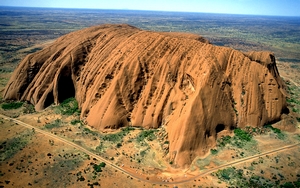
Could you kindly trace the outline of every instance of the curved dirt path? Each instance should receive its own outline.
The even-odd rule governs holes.
[[[195,176],[188,177],[185,179],[182,178],[182,180],[169,182],[163,181],[151,180],[151,178],[147,179],[144,175],[138,176],[139,175],[128,171],[119,166],[114,164],[110,161],[74,143],[63,138],[48,132],[41,129],[28,124],[14,118],[11,118],[4,115],[0,114],[0,118],[1,117],[7,120],[12,121],[20,125],[33,130],[34,128],[35,132],[37,132],[41,133],[52,138],[53,139],[58,140],[79,150],[99,160],[104,162],[117,170],[134,178],[138,180],[153,184],[175,185],[189,182],[206,175],[221,169],[224,168],[233,166],[246,162],[251,161],[260,157],[278,152],[281,152],[286,150],[291,149],[300,145],[300,143],[298,143],[281,147],[270,151],[265,152],[255,155],[247,157],[231,162],[224,164],[214,168],[208,169]]]
[[[280,76],[286,80],[289,80],[291,82],[297,87],[299,87],[299,84],[297,83],[291,78],[287,76],[282,76],[282,75]]]

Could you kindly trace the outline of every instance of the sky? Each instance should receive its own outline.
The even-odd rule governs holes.
[[[263,15],[293,16],[300,16],[300,0],[0,0],[0,6],[37,7],[66,8],[81,8],[104,9],[119,9],[142,10],[169,11],[192,12],[217,13],[240,14]]]

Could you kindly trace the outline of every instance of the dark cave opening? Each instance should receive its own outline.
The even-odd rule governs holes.
[[[215,129],[216,130],[216,134],[224,130],[225,129],[225,125],[221,124],[218,124]]]
[[[284,109],[283,107],[281,114],[289,114],[290,112],[288,108],[289,107],[285,107]]]
[[[49,92],[44,103],[44,106],[45,108],[49,106],[54,103],[53,91]]]
[[[58,102],[60,103],[64,101],[66,99],[73,97],[75,97],[75,89],[71,75],[69,70],[65,70],[64,72],[63,70],[58,81]]]

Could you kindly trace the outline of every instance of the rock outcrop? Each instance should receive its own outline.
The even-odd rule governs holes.
[[[267,52],[253,52],[245,53],[226,47],[214,46],[202,37],[193,34],[145,31],[128,25],[100,25],[71,33],[59,38],[50,46],[38,52],[29,55],[18,65],[4,91],[4,99],[26,100],[35,105],[36,110],[41,110],[53,103],[61,103],[64,99],[74,96],[78,102],[81,109],[81,118],[91,126],[99,130],[111,128],[115,129],[126,126],[139,126],[147,128],[157,128],[163,125],[168,133],[169,147],[169,157],[180,167],[190,164],[195,157],[203,155],[214,145],[217,135],[221,132],[237,127],[254,126],[262,126],[267,123],[279,120],[283,111],[286,107],[286,100],[284,87],[276,66],[274,54]]]

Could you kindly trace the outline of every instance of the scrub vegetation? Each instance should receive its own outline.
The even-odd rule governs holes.
[[[299,18],[288,17],[210,14],[171,12],[134,11],[126,10],[91,10],[0,7],[0,61],[1,65],[0,72],[1,112],[14,117],[18,117],[30,124],[35,122],[38,127],[72,141],[121,167],[124,165],[136,174],[143,174],[147,176],[161,173],[163,169],[176,168],[172,158],[168,158],[169,144],[166,133],[161,127],[158,131],[142,129],[134,127],[124,127],[117,131],[107,132],[100,132],[84,124],[84,120],[79,119],[80,112],[76,98],[69,98],[56,106],[54,105],[42,112],[35,112],[34,107],[26,102],[10,101],[3,101],[3,90],[12,72],[17,65],[27,54],[36,52],[59,37],[73,31],[94,25],[108,23],[126,23],[146,30],[188,32],[199,34],[208,39],[213,44],[221,46],[227,46],[244,51],[256,50],[273,51],[276,56],[278,64],[288,63],[291,69],[296,71],[295,75],[299,75],[300,69],[300,34],[300,22]],[[156,185],[139,182],[128,176],[111,169],[110,165],[106,164],[50,138],[30,130],[29,132],[19,132],[20,126],[1,118],[0,123],[2,127],[0,142],[0,186],[64,187],[119,187],[123,185],[129,187],[161,187],[162,185]],[[221,169],[211,175],[191,181],[186,187],[300,187],[299,160],[299,148],[271,155],[266,155],[258,159],[232,167]],[[276,128],[272,124],[259,128],[248,127],[241,129],[235,129],[231,136],[220,137],[217,141],[217,145],[207,157],[195,160],[194,164],[187,171],[193,173],[200,172],[230,162],[263,152],[265,148],[274,149],[292,143],[300,143],[299,134],[294,135]],[[294,78],[294,82],[286,80],[288,95],[287,102],[291,113],[295,114],[297,120],[300,124],[300,88],[297,84],[298,80]],[[23,182],[19,183],[18,177],[22,177]],[[259,139],[267,143],[263,146]]]

